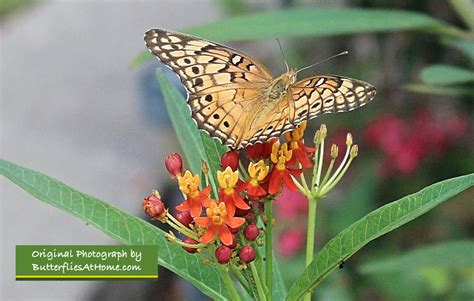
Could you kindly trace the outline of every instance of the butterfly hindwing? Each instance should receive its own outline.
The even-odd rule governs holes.
[[[374,98],[376,91],[373,86],[365,82],[353,79],[332,75],[326,76],[317,76],[304,79],[293,84],[291,88],[291,92],[295,108],[291,123],[298,124],[305,120],[311,119],[317,116],[327,113],[345,112],[353,110],[366,104]]]

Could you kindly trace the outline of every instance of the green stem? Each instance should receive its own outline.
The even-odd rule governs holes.
[[[239,169],[240,173],[244,179],[245,180],[250,179],[250,177],[247,172],[247,171],[244,166],[242,162],[239,159]]]
[[[230,265],[230,269],[231,268],[233,272],[236,276],[244,289],[250,294],[252,293],[250,287],[250,286],[248,282],[242,274],[242,273],[239,269],[234,266],[236,265]]]
[[[225,284],[230,295],[232,300],[236,301],[240,301],[241,299],[231,279],[228,271],[224,265],[219,265],[219,270],[221,274],[221,276]]]
[[[308,212],[308,221],[307,234],[306,257],[306,267],[310,265],[313,260],[314,256],[315,236],[315,226],[316,218],[317,202],[317,198],[308,198],[309,205]],[[308,293],[304,298],[305,301],[311,300],[311,293]]]
[[[169,219],[167,223],[170,226],[181,233],[197,241],[199,241],[199,238],[196,233],[192,231],[187,227],[185,226],[175,218],[169,213],[167,213],[166,217]]]
[[[265,230],[265,268],[266,274],[265,281],[266,279],[267,296],[267,300],[272,301],[272,290],[273,292],[272,285],[273,263],[272,240],[273,216],[272,200],[268,200],[270,201],[265,202],[264,208],[267,219]]]
[[[257,291],[259,296],[259,300],[265,301],[267,299],[261,283],[259,275],[254,262],[252,262],[249,264],[252,271],[253,276],[257,287]]]

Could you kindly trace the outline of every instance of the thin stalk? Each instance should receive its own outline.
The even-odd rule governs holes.
[[[326,172],[325,176],[322,181],[321,184],[321,186],[324,186],[327,182],[331,172],[335,163],[335,158],[332,158],[329,166],[327,171]]]
[[[273,217],[273,213],[272,202],[270,199],[269,201],[265,202],[264,208],[266,217],[267,217],[267,221],[265,229],[265,270],[266,272],[265,277],[267,292],[267,300],[272,301],[272,291],[273,291],[272,287],[273,263],[272,240]]]
[[[316,218],[317,202],[317,198],[308,198],[309,205],[308,212],[308,221],[307,234],[306,257],[306,267],[310,265],[313,260],[314,256],[315,238],[315,226]],[[304,298],[305,301],[311,300],[311,293],[308,293]]]
[[[336,179],[331,182],[329,182],[327,187],[323,187],[320,192],[320,195],[323,195],[330,191],[334,186],[338,184],[338,183],[346,172],[351,164],[351,163],[353,159],[352,156],[347,163],[348,164],[345,164],[344,168],[337,177]]]
[[[304,187],[305,191],[305,194],[310,191],[308,186],[303,172],[301,172],[300,177],[301,182],[303,187]]]
[[[265,301],[266,300],[267,300],[263,287],[254,262],[252,262],[248,265],[250,265],[253,276],[257,287],[258,297],[259,295],[259,300]]]
[[[347,146],[346,151],[344,157],[342,161],[334,173],[331,177],[326,183],[328,183],[328,185],[332,185],[331,184],[338,176],[341,172],[341,171],[345,166],[350,154],[350,152],[351,146]],[[321,188],[320,192],[322,190]],[[321,194],[320,194],[318,195],[323,195]]]
[[[199,240],[199,238],[196,233],[193,232],[188,228],[181,223],[171,215],[172,214],[167,213],[166,217],[170,220],[166,223],[176,230],[185,235],[197,241]]]
[[[248,282],[242,274],[242,272],[237,268],[233,265],[231,263],[230,267],[238,279],[243,288],[250,294],[252,294],[249,283]]]
[[[307,185],[306,187],[299,183],[295,177],[291,175],[290,176],[292,179],[295,185],[297,186],[298,190],[299,190],[305,194],[306,196],[308,192]]]
[[[314,162],[312,175],[311,188],[312,192],[315,188],[316,184],[316,180],[317,170],[319,166],[319,162],[318,157],[319,159],[319,153],[320,145],[317,145],[317,148],[314,154],[313,160]]]
[[[207,244],[191,244],[185,243],[181,241],[177,240],[173,241],[184,247],[193,248],[197,248],[195,249],[201,248],[203,248],[209,245]]]
[[[245,181],[246,180],[250,178],[242,162],[242,161],[239,160],[239,167],[240,173],[243,177]]]
[[[320,147],[319,147],[321,150],[319,154],[319,160],[317,172],[316,179],[316,184],[318,187],[319,189],[320,184],[320,180],[322,169],[323,160],[324,154],[324,138],[321,142]]]
[[[241,299],[230,277],[229,272],[224,265],[219,265],[219,270],[221,274],[222,279],[225,284],[230,295],[232,300],[236,301],[240,301]]]

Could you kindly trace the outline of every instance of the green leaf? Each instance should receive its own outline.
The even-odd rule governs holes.
[[[359,271],[364,274],[400,273],[405,273],[411,271],[415,271],[428,268],[463,268],[471,266],[474,258],[474,241],[450,241],[428,246],[423,246],[408,252],[366,262],[359,267]]]
[[[177,244],[168,242],[162,230],[143,220],[127,213],[101,200],[78,191],[63,183],[43,174],[0,159],[0,173],[36,198],[75,216],[94,226],[112,238],[129,245],[159,245],[158,263],[191,282],[205,294],[212,298],[223,300],[228,299],[227,289],[221,279],[218,269],[212,266],[202,264],[201,257],[187,253]]]
[[[442,95],[455,96],[474,96],[474,89],[469,87],[461,86],[451,86],[429,85],[423,85],[411,84],[404,87],[408,90],[412,92],[426,94]]]
[[[278,11],[273,11],[230,17],[211,23],[182,30],[183,32],[214,41],[223,42],[242,40],[268,39],[288,37],[303,37],[307,36],[320,37],[348,34],[408,30],[428,30],[452,33],[453,29],[435,19],[423,14],[408,11],[398,10],[347,8],[322,8],[306,7],[304,8],[290,9]],[[144,60],[134,59],[140,63]],[[143,58],[145,54],[138,55]]]
[[[341,261],[347,259],[364,246],[371,241],[407,223],[461,192],[474,185],[474,174],[470,174],[439,182],[425,188],[418,192],[383,206],[370,213],[344,230],[328,242],[317,254],[314,260],[305,270],[289,290],[287,300],[297,300],[317,285],[335,269],[336,269]]]
[[[202,167],[202,160],[205,160],[209,168],[209,179],[213,189],[214,197],[217,197],[217,188],[216,174],[219,169],[220,158],[221,154],[227,151],[227,147],[224,146],[219,142],[197,128],[196,124],[191,117],[191,112],[184,98],[177,89],[163,74],[160,69],[157,69],[156,76],[163,94],[166,106],[172,123],[182,150],[192,172],[200,174]]]
[[[458,38],[454,38],[448,37],[450,38],[446,38],[442,39],[442,43],[455,48],[457,49],[468,57],[471,61],[472,62],[474,62],[474,41],[472,41],[465,39]]]
[[[425,68],[421,71],[421,79],[424,83],[428,84],[437,85],[448,85],[465,83],[474,81],[474,71],[453,66],[449,65],[440,65],[432,65]]]

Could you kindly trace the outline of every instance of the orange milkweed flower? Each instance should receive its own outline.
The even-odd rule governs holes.
[[[239,176],[238,171],[232,171],[231,167],[227,167],[223,172],[217,170],[217,177],[220,188],[218,189],[219,201],[225,203],[226,209],[230,215],[234,216],[235,214],[236,207],[243,210],[250,209],[250,206],[244,201],[242,196],[239,194],[241,190],[236,188],[239,181]]]
[[[265,196],[267,193],[264,188],[260,185],[266,178],[269,172],[270,167],[265,164],[264,160],[261,160],[255,163],[250,161],[248,168],[250,179],[249,181],[245,183],[245,188],[249,196],[255,199],[259,199]]]
[[[201,215],[202,211],[202,207],[208,207],[210,202],[209,197],[212,187],[208,186],[201,190],[199,190],[200,179],[197,174],[193,175],[188,169],[183,176],[177,177],[180,190],[187,196],[186,200],[180,205],[176,206],[176,209],[180,211],[185,211],[190,210],[192,217],[196,217]]]
[[[304,169],[312,167],[311,157],[316,149],[317,148],[312,148],[305,145],[303,138],[306,127],[307,122],[305,121],[300,123],[296,129],[290,132],[286,132],[284,135],[293,153],[292,157],[286,165],[293,167],[298,167],[299,162]]]
[[[218,203],[214,200],[211,200],[209,206],[206,211],[206,217],[195,217],[194,219],[195,223],[206,230],[200,240],[201,243],[210,243],[214,241],[217,234],[222,243],[225,245],[231,245],[233,241],[232,237],[232,233],[230,232],[229,227],[236,228],[240,227],[245,221],[245,218],[235,217],[226,210],[226,204],[222,202]]]
[[[297,176],[303,171],[299,169],[292,169],[288,168],[288,163],[291,159],[293,155],[293,151],[288,149],[288,145],[289,144],[285,143],[281,145],[279,143],[275,143],[272,148],[272,153],[270,157],[272,162],[274,163],[274,167],[272,171],[270,177],[268,193],[273,194],[278,193],[283,185],[287,187],[291,191],[296,191],[297,187],[294,183],[290,175]]]

